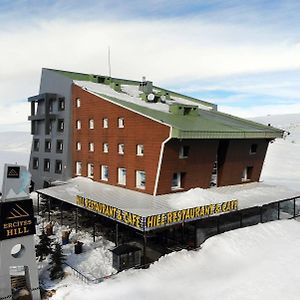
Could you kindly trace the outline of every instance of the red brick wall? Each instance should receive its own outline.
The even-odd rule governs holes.
[[[220,161],[219,164],[218,185],[222,186],[241,183],[242,174],[245,167],[253,167],[252,177],[250,181],[259,181],[260,176],[264,160],[268,145],[268,140],[259,139],[261,140],[230,140],[228,144],[227,151],[224,151],[224,156],[222,159],[220,154],[219,157]],[[250,154],[250,148],[252,144],[257,144],[257,150],[256,154]]]
[[[179,140],[171,139],[165,146],[162,163],[157,194],[163,194],[172,192],[171,185],[173,174],[177,172],[184,172],[185,176],[183,184],[183,189],[173,191],[173,192],[186,190],[197,187],[208,188],[210,183],[214,160],[216,160],[216,156],[219,140]],[[180,148],[184,145],[189,146],[189,154],[187,158],[179,158]]]
[[[146,171],[146,189],[140,191],[153,194],[158,162],[161,148],[161,143],[168,138],[170,129],[169,127],[156,122],[116,105],[102,99],[83,90],[77,86],[73,86],[72,91],[73,110],[72,113],[72,146],[73,176],[75,176],[75,161],[82,161],[82,176],[87,176],[87,163],[94,163],[94,181],[100,181],[100,165],[107,165],[109,168],[109,179],[108,184],[117,185],[117,167],[123,167],[127,169],[126,188],[136,190],[135,171],[137,170]],[[136,155],[136,144],[144,144],[144,156],[140,157]],[[117,123],[118,117],[124,117],[125,121],[125,128],[118,128]],[[125,143],[125,155],[118,154],[118,143]],[[102,119],[107,117],[109,121],[109,128],[102,128]],[[88,148],[88,142],[94,142],[95,152],[89,152]],[[109,145],[109,153],[103,153],[103,145],[106,141]],[[94,129],[89,129],[88,124],[90,119],[94,119]],[[76,98],[80,98],[81,102],[80,108],[76,108],[75,101]],[[81,130],[76,130],[76,120],[81,120]],[[77,152],[76,148],[76,142],[81,142],[82,150]]]

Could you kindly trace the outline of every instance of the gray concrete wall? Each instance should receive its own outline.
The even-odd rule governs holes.
[[[32,145],[29,169],[32,175],[32,180],[34,183],[34,189],[38,189],[43,187],[44,181],[52,182],[56,180],[60,180],[64,181],[71,178],[71,152],[70,148],[71,144],[71,92],[72,80],[61,75],[57,72],[51,70],[43,69],[42,72],[39,94],[48,93],[52,93],[60,95],[65,98],[65,110],[62,111],[58,110],[58,101],[53,102],[53,109],[52,113],[57,115],[57,118],[52,123],[52,130],[50,134],[45,135],[45,121],[39,121],[37,133],[33,134],[33,139],[39,139],[40,143],[39,151],[34,151],[32,142]],[[62,160],[62,173],[60,174],[55,173],[55,160]],[[63,153],[56,153],[56,140],[63,140]],[[64,119],[64,132],[57,132],[57,125],[58,119]],[[51,139],[51,152],[45,152],[45,139]],[[50,159],[50,172],[44,172],[44,159]],[[39,169],[34,169],[32,168],[34,156],[35,157],[39,158]],[[45,111],[43,100],[38,108],[38,113]]]

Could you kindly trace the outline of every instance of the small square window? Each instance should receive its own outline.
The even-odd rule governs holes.
[[[118,120],[118,128],[124,128],[125,124],[124,119],[123,117],[119,117]]]
[[[95,120],[91,119],[89,121],[89,129],[94,129],[94,121]]]
[[[58,153],[62,153],[63,151],[63,140],[57,140],[56,147],[56,152]]]
[[[75,101],[77,109],[78,108],[82,105],[81,104],[80,98],[76,98]]]
[[[252,144],[250,148],[250,154],[256,154],[257,152],[257,147],[258,145],[256,144]]]
[[[106,181],[108,181],[109,177],[109,170],[107,165],[101,165],[101,180]]]
[[[33,159],[33,166],[32,164],[33,169],[38,169],[39,165],[39,159],[35,157]]]
[[[179,157],[182,158],[188,158],[189,154],[190,147],[188,146],[181,146],[180,149]]]
[[[44,159],[44,171],[49,172],[50,170],[50,160],[48,159]]]
[[[62,119],[58,119],[57,124],[57,131],[59,132],[63,132],[64,130],[64,120]]]
[[[76,150],[79,151],[81,150],[81,144],[82,143],[78,142],[76,144]]]
[[[144,171],[136,171],[136,187],[140,189],[145,189],[146,185],[146,172]]]
[[[63,98],[59,98],[58,103],[58,110],[61,111],[65,110],[65,99]]]
[[[61,174],[62,172],[62,161],[60,160],[56,160],[55,163],[55,173]]]
[[[122,185],[126,185],[126,168],[118,168],[118,184]]]
[[[94,143],[90,142],[92,143],[89,143],[89,152],[94,152]]]
[[[82,174],[82,163],[79,161],[76,162],[76,167],[75,174],[79,176]]]
[[[103,118],[103,128],[108,128],[108,118]]]
[[[137,147],[137,156],[143,156],[144,154],[144,145],[142,144],[138,144]]]
[[[87,167],[88,171],[88,177],[93,178],[94,176],[94,164],[92,163],[88,163]]]
[[[109,144],[107,143],[103,143],[103,151],[104,153],[108,153],[109,151]]]
[[[123,155],[124,153],[125,148],[124,144],[118,144],[118,154]]]
[[[81,129],[81,122],[82,121],[78,120],[76,122],[76,129],[79,130]]]
[[[40,142],[39,144],[39,139],[34,139],[33,142],[33,150],[35,151],[39,151],[39,146]]]
[[[51,140],[45,140],[45,152],[51,152]]]

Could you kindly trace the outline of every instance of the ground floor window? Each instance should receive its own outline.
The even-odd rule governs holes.
[[[245,167],[243,171],[241,181],[244,182],[250,181],[252,176],[253,168],[252,166],[247,166],[249,167]]]
[[[109,170],[107,165],[101,165],[101,180],[108,181],[109,175]]]
[[[122,185],[126,185],[126,168],[118,168],[118,184]]]
[[[56,160],[55,165],[55,173],[59,173],[58,174],[62,173],[62,161],[60,160]]]
[[[82,173],[82,163],[78,161],[76,163],[76,172],[75,170],[76,175],[80,176]]]
[[[87,169],[88,173],[88,177],[93,178],[94,176],[94,164],[92,163],[88,163],[87,167],[89,167]]]
[[[183,183],[185,175],[185,173],[179,172],[175,172],[177,173],[173,173],[172,181],[171,185],[171,189],[174,190],[183,188]]]
[[[145,189],[146,183],[146,172],[144,171],[136,171],[136,187],[140,189]]]
[[[50,170],[50,160],[48,159],[44,159],[44,171],[49,172]]]

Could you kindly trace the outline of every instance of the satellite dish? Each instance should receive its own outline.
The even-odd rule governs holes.
[[[155,97],[156,96],[152,93],[150,93],[149,95],[148,93],[147,99],[150,101],[154,101]]]

